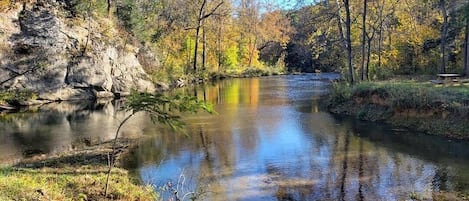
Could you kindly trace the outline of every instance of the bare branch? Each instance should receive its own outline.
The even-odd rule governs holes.
[[[199,19],[202,20],[209,17],[214,14],[219,7],[225,2],[223,1],[220,2],[220,3],[207,14],[204,15]]]

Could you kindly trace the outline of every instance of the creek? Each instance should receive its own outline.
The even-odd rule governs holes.
[[[426,135],[378,123],[360,121],[353,118],[333,115],[319,107],[319,101],[328,93],[330,82],[337,75],[324,73],[319,76],[312,74],[224,80],[218,83],[182,89],[180,91],[211,102],[218,114],[212,115],[204,113],[184,115],[187,136],[163,127],[153,125],[145,115],[136,116],[124,127],[122,135],[126,137],[145,136],[138,140],[138,146],[128,155],[125,163],[126,167],[133,170],[143,183],[152,185],[167,198],[170,194],[158,187],[171,185],[182,195],[194,191],[202,194],[201,200],[407,200],[415,197],[432,200],[439,196],[452,197],[460,192],[469,193],[469,142]],[[120,102],[99,103],[57,103],[36,109],[35,112],[6,114],[1,117],[0,122],[2,129],[0,136],[0,163],[11,163],[32,155],[58,153],[65,150],[76,149],[97,141],[105,141],[111,139],[120,121],[126,115],[118,110]]]

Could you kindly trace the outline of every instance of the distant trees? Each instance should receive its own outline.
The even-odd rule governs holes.
[[[468,52],[465,44],[469,41],[466,35],[468,2],[464,0],[372,0],[351,1],[347,0],[317,0],[312,4],[301,4],[289,10],[260,0],[142,0],[137,1],[125,0],[87,0],[73,2],[77,5],[87,5],[92,1],[95,8],[92,14],[109,12],[116,15],[120,25],[130,32],[130,38],[143,44],[153,51],[162,65],[149,68],[158,78],[162,73],[174,79],[187,73],[228,72],[241,72],[251,68],[268,68],[282,70],[311,72],[317,69],[342,72],[352,82],[368,79],[381,79],[397,74],[433,73],[442,72],[468,72]],[[111,6],[116,8],[115,12],[111,12]]]
[[[310,48],[313,68],[320,68],[324,71],[340,71],[349,77],[350,82],[355,77],[361,80],[370,79],[382,79],[397,74],[406,74],[425,73],[434,74],[438,72],[463,72],[465,68],[465,29],[466,21],[465,8],[469,2],[461,0],[431,0],[427,1],[409,0],[364,0],[358,1],[336,0],[320,0],[316,4],[290,12],[291,20],[296,29],[292,42],[299,48],[296,42],[301,38],[306,43],[305,47]],[[310,20],[311,24],[296,25],[299,16]],[[347,21],[348,14],[350,18],[350,44],[348,40]],[[294,58],[287,55],[286,65],[290,67],[290,58]],[[289,51],[298,56],[297,50],[293,49]],[[312,69],[308,65],[300,69]],[[308,63],[310,58],[306,58],[304,63]]]
[[[187,0],[160,0],[154,1],[146,0],[136,1],[122,0],[117,3],[117,16],[125,27],[136,39],[155,50],[161,61],[162,67],[156,67],[159,74],[164,73],[175,77],[188,73],[221,71],[226,72],[241,72],[249,67],[264,68],[278,64],[286,54],[285,49],[292,31],[289,20],[286,16],[286,13],[259,0],[242,0],[236,3],[231,0],[199,0],[195,1]],[[259,55],[261,51],[266,54],[261,59]],[[284,67],[277,65],[280,70]],[[267,55],[272,53],[276,56]]]

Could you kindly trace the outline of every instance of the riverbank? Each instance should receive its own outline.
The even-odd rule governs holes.
[[[469,88],[465,86],[438,86],[431,84],[420,82],[403,81],[399,82],[386,81],[388,82],[371,82],[361,83],[351,87],[344,84],[338,84],[334,85],[327,103],[328,110],[333,113],[351,115],[362,120],[387,122],[386,123],[433,135],[438,135],[452,138],[463,139],[469,139]]]
[[[0,168],[0,200],[101,200],[105,199],[116,200],[154,200],[158,197],[150,186],[140,185],[138,181],[130,175],[128,171],[120,167],[118,163],[111,173],[109,189],[107,198],[103,195],[106,181],[106,175],[108,168],[108,161],[112,146],[112,142],[107,142],[87,147],[81,150],[76,150],[53,156],[37,155],[12,166],[4,167]],[[118,143],[116,157],[118,161],[127,151],[134,144],[134,140],[128,139],[120,139]]]
[[[201,73],[197,75],[190,75],[183,77],[170,79],[166,76],[164,77],[156,76],[153,83],[159,92],[172,90],[172,89],[205,83],[214,82],[226,79],[235,78],[247,78],[268,76],[277,75],[282,75],[287,74],[283,71],[272,67],[260,68],[251,67],[239,72],[211,72]],[[60,102],[63,100],[47,100],[40,97],[38,92],[27,90],[15,90],[11,91],[5,90],[7,91],[0,91],[0,112],[13,112],[26,107],[37,105],[41,105],[56,102]],[[98,96],[90,96],[86,99],[68,100],[70,101],[91,100],[101,100],[118,99],[128,95],[131,93],[120,93],[113,96],[100,97]]]

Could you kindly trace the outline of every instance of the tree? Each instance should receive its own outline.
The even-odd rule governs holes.
[[[443,18],[443,22],[441,30],[441,40],[440,44],[441,56],[440,71],[441,73],[445,73],[446,71],[446,46],[448,30],[448,15],[446,3],[446,0],[440,0],[440,7]]]
[[[107,7],[106,8],[108,16],[112,15],[111,14],[111,0],[107,0]]]
[[[465,7],[464,8],[465,26],[464,46],[464,54],[463,58],[464,61],[463,66],[464,64],[464,68],[463,72],[464,76],[469,76],[469,3],[466,3]]]
[[[360,73],[361,75],[360,79],[363,81],[364,80],[365,68],[365,61],[366,47],[365,47],[367,35],[366,27],[366,23],[367,5],[367,0],[363,0],[363,4],[362,23],[362,40],[361,44],[362,48],[362,56],[361,65],[361,69]],[[369,49],[368,51],[370,51]]]
[[[196,29],[195,42],[194,56],[193,67],[193,72],[196,73],[197,71],[197,66],[198,48],[201,28],[203,28],[203,23],[205,19],[213,15],[216,11],[223,3],[223,1],[221,1],[213,8],[208,12],[206,10],[208,6],[208,0],[202,0],[202,2],[198,11],[198,16],[196,20],[196,24],[195,31]],[[205,52],[203,60],[205,61]]]
[[[378,60],[377,69],[381,69],[382,64],[383,46],[383,32],[385,32],[385,27],[389,28],[393,26],[393,22],[395,18],[394,16],[396,5],[397,4],[399,0],[382,0],[381,2],[377,2],[377,8],[378,10],[377,15],[378,26],[377,30],[378,38],[378,49],[377,47]],[[390,11],[386,13],[385,12],[385,11]],[[389,5],[388,7],[385,5]]]
[[[337,16],[336,14],[338,21],[337,19],[338,25],[338,27],[341,40],[341,43],[343,43],[345,48],[347,46],[345,36],[343,29],[344,20],[343,19],[340,13],[341,13],[342,7],[341,9],[341,5],[339,1],[340,0],[336,0],[337,12]]]
[[[351,18],[350,9],[349,0],[343,0],[345,9],[346,17],[345,25],[346,29],[346,33],[345,37],[346,41],[347,59],[348,68],[349,72],[349,78],[350,84],[354,85],[354,80],[353,59],[352,49],[351,34]]]
[[[260,60],[270,65],[275,66],[281,61],[278,61],[284,58],[284,57],[287,44],[290,40],[290,36],[293,31],[293,29],[289,21],[284,13],[280,10],[275,10],[266,13],[262,15],[261,20],[259,25],[258,38],[258,49],[260,53]]]
[[[252,67],[254,62],[257,61],[257,45],[259,37],[260,28],[259,25],[260,23],[259,14],[261,7],[259,0],[241,0],[238,9],[238,24],[240,32],[238,41],[239,47],[239,57],[243,65],[247,65],[248,67]]]

